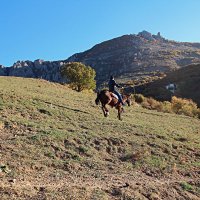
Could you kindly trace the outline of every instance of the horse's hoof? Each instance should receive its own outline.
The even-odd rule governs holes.
[[[109,116],[109,112],[106,112],[104,116],[107,117]]]

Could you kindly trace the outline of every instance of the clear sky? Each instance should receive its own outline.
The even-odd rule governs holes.
[[[65,59],[73,54],[87,50],[96,44],[125,34],[134,34],[146,30],[154,34],[159,32],[168,39],[180,41],[200,42],[200,0],[0,0],[0,64],[6,66],[10,66],[18,60],[34,60],[39,58],[46,60],[56,60]]]

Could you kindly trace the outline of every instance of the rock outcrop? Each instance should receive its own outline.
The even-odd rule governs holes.
[[[66,82],[66,80],[61,77],[60,70],[64,63],[61,61],[53,61],[53,62],[41,60],[42,59],[38,59],[33,62],[31,61],[18,61],[15,63],[14,63],[12,67],[7,67],[7,68],[2,66],[0,69],[0,75],[5,76],[14,76],[32,78],[39,78],[55,82]]]
[[[139,32],[138,35],[138,36],[150,41],[155,41],[156,40],[152,35],[151,33],[146,31],[141,31],[143,32]]]

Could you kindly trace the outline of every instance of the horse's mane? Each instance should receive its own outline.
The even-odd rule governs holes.
[[[99,92],[101,93],[105,93],[110,91],[107,89],[103,89]]]
[[[109,90],[108,89],[104,89],[99,92],[97,92],[97,97],[95,101],[95,102],[97,106],[100,102],[100,99],[102,95],[111,96]]]

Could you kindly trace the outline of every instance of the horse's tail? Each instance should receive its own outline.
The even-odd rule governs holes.
[[[96,105],[98,105],[100,102],[99,95],[99,91],[97,94],[97,98],[95,100]]]

